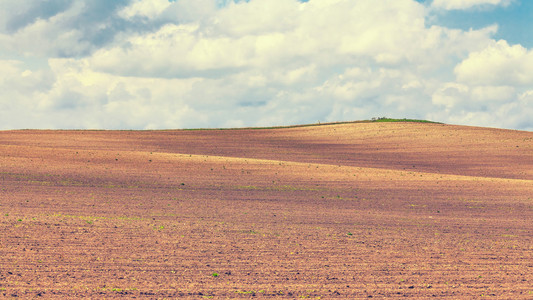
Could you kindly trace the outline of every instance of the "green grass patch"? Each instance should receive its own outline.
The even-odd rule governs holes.
[[[440,124],[442,123],[427,120],[413,119],[405,119],[407,118],[401,119],[389,118],[385,117],[382,117],[378,118],[374,118],[370,121],[373,122],[410,122],[425,123],[429,123]]]

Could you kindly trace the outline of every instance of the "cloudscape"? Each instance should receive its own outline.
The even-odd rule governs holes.
[[[527,130],[533,130],[533,70],[533,0],[308,0],[252,0],[248,1],[216,0],[79,0],[0,0],[0,129],[44,128],[145,129],[265,126],[368,119],[381,116],[424,119],[447,123]]]

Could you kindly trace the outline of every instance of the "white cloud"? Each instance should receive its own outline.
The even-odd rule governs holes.
[[[128,21],[117,17],[117,11],[121,10],[130,0],[110,1],[101,0],[61,1],[36,1],[30,0],[10,1],[0,0],[0,43],[2,47],[0,53],[14,53],[18,55],[42,57],[79,57],[88,55],[96,49],[113,42],[115,36],[125,32],[146,31],[153,27],[134,21]]]
[[[434,93],[432,97],[432,101],[434,104],[444,106],[448,111],[453,108],[459,103],[465,101],[467,98],[469,90],[469,87],[465,85],[454,83],[446,83],[439,89]]]
[[[135,17],[144,17],[152,19],[160,15],[164,11],[171,5],[170,1],[166,0],[155,0],[149,1],[139,0],[135,0],[132,4],[124,8],[118,12],[119,16],[126,19],[131,19]]]
[[[253,1],[236,3],[232,2],[228,5],[220,10],[213,18],[210,30],[214,33],[220,34],[221,33],[235,37],[240,37],[248,35],[263,35],[274,32],[284,32],[293,30],[301,16],[300,12],[306,8],[309,4],[302,4],[297,1],[275,0],[255,0]],[[319,5],[321,0],[314,0],[318,2],[311,5]]]
[[[46,70],[40,70],[32,71],[24,67],[23,63],[19,61],[9,60],[0,60],[0,81],[0,90],[2,91],[0,95],[0,101],[5,103],[4,98],[12,97],[18,101],[8,101],[12,104],[19,101],[26,102],[30,100],[20,96],[33,95],[37,95],[42,92],[47,91],[53,84],[55,80],[54,75],[50,72]]]
[[[473,7],[485,5],[491,5],[496,6],[498,5],[503,6],[507,6],[515,0],[434,0],[432,4],[433,7],[436,8],[450,10],[458,10],[469,9]]]
[[[24,12],[29,11],[36,2],[31,0],[27,0],[11,1],[4,0],[0,2],[0,32],[4,32],[10,30],[14,26],[17,22],[22,23],[22,20],[18,20]]]
[[[432,101],[434,104],[444,106],[449,111],[452,109],[466,109],[471,110],[482,105],[496,104],[511,101],[517,96],[517,92],[515,88],[511,86],[470,86],[458,83],[446,83],[433,94]]]
[[[498,84],[521,85],[533,85],[533,50],[529,50],[519,45],[510,46],[506,41],[501,40],[494,43],[482,50],[477,52],[473,52],[455,68],[455,73],[457,77],[458,81],[473,84],[487,84],[491,85]]]
[[[81,31],[74,28],[65,28],[65,23],[69,20],[80,14],[84,8],[83,3],[78,2],[69,9],[54,16],[46,20],[38,18],[32,23],[18,30],[12,34],[0,34],[0,43],[8,49],[12,51],[18,51],[25,55],[30,55],[36,52],[47,55],[70,55],[80,53],[92,46],[87,41],[83,41]]]
[[[476,101],[491,102],[505,102],[513,99],[516,94],[516,89],[511,86],[476,86],[471,89],[471,98]]]
[[[52,86],[55,80],[52,73],[45,71],[31,71],[25,68],[23,63],[19,61],[9,60],[0,60],[0,99],[0,128],[6,129],[15,128],[30,128],[38,125],[35,121],[39,119],[39,115],[32,110],[36,103],[35,99],[41,98]]]
[[[480,49],[489,43],[489,36],[497,30],[494,26],[477,31],[464,32],[435,26],[426,29],[424,22],[426,11],[424,6],[412,0],[358,1],[325,1],[317,0],[306,3],[283,0],[256,0],[227,6],[221,9],[207,20],[183,24],[167,24],[154,33],[144,33],[125,37],[122,43],[110,48],[102,48],[90,58],[92,65],[99,70],[120,75],[165,77],[216,76],[223,74],[234,73],[246,68],[267,70],[273,66],[282,66],[297,70],[312,63],[319,68],[328,68],[336,65],[371,64],[391,66],[409,63],[423,66],[428,69],[434,68],[435,62],[450,60],[450,55],[465,55],[473,49]]]
[[[453,82],[443,84],[441,88],[437,89],[432,96],[432,103],[442,108],[442,110],[428,113],[428,117],[437,120],[441,119],[454,124],[467,124],[481,126],[508,128],[520,128],[526,130],[531,130],[533,126],[530,116],[533,111],[533,97],[530,97],[533,93],[529,92],[520,92],[520,89],[510,86],[471,86]]]
[[[103,49],[97,52],[90,58],[91,64],[97,69],[107,72],[122,75],[145,77],[191,77],[201,75],[208,75],[213,71],[244,67],[254,48],[253,38],[244,38],[236,40],[232,40],[226,37],[206,38],[201,37],[198,31],[198,25],[180,25],[168,24],[161,28],[158,32],[145,35],[138,35],[128,38],[126,47],[115,47],[111,49]]]
[[[433,119],[437,121],[470,124],[532,127],[532,121],[522,115],[530,112],[531,99],[526,89],[531,82],[527,72],[530,50],[493,41],[492,37],[498,29],[496,25],[470,31],[425,25],[428,7],[411,0],[314,0],[304,3],[294,0],[258,0],[231,2],[219,8],[216,0],[181,0],[176,2],[137,0],[121,6],[93,24],[95,28],[129,28],[110,32],[110,41],[98,44],[83,26],[70,26],[80,15],[101,11],[87,3],[60,9],[55,15],[44,18],[32,18],[15,31],[0,33],[0,42],[17,51],[21,49],[28,55],[48,55],[48,67],[42,70],[29,69],[23,61],[0,60],[0,108],[1,128],[160,128],[261,126],[361,119],[382,116]],[[516,114],[514,123],[506,119],[505,112]]]

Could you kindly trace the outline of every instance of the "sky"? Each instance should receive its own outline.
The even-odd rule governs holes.
[[[533,131],[533,0],[523,0],[240,0],[0,0],[0,129],[160,129],[270,126],[360,120],[382,117],[426,119],[445,123]]]

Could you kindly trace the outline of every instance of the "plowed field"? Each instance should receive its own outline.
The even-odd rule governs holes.
[[[381,123],[373,122],[269,129],[142,131],[0,131],[0,297],[45,298],[250,298],[254,297],[319,298],[368,298],[421,297],[533,299],[533,132],[419,123]]]

